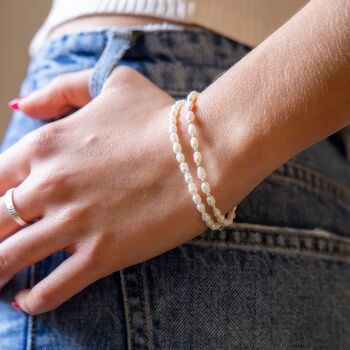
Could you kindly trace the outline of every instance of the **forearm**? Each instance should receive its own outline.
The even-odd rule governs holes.
[[[308,3],[303,9],[204,91],[198,99],[198,113],[203,122],[200,128],[201,136],[205,141],[204,152],[208,157],[207,166],[218,193],[224,201],[241,200],[246,194],[247,189],[252,189],[278,166],[309,146],[335,132],[350,123],[350,1],[333,1],[319,0]],[[234,193],[235,198],[228,198],[227,192]]]

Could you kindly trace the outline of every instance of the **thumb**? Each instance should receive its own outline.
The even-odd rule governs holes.
[[[88,88],[89,84],[89,80],[92,73],[92,69],[65,74],[54,78],[50,84],[43,88],[38,90],[27,96],[13,100],[8,104],[12,109],[19,110],[32,117],[40,119],[49,119],[62,116],[76,108],[84,107],[91,99]]]

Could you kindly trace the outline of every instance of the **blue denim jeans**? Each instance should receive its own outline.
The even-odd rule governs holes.
[[[69,256],[62,250],[17,273],[0,294],[0,350],[38,350],[185,349],[350,349],[350,162],[346,160],[343,146],[336,133],[303,151],[285,163],[260,183],[238,206],[235,224],[221,232],[208,230],[182,245],[147,261],[116,272],[94,283],[51,312],[35,316],[28,316],[11,308],[10,302],[18,290],[31,287],[46,276]],[[92,98],[98,95],[105,80],[116,65],[128,65],[138,70],[175,98],[183,98],[191,89],[202,90],[250,51],[248,47],[208,31],[191,28],[187,30],[148,32],[110,29],[65,35],[49,42],[31,62],[21,90],[22,96],[44,86],[60,74],[94,68],[94,73],[90,83],[90,91]],[[42,121],[32,119],[20,112],[15,112],[3,140],[2,150],[6,149],[30,131],[44,125]],[[232,173],[232,181],[237,181],[239,171]]]

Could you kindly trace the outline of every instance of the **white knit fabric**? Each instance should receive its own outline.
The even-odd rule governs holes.
[[[49,31],[56,26],[71,19],[92,14],[124,14],[149,16],[171,20],[187,24],[193,24],[201,26],[238,41],[251,46],[256,46],[307,3],[307,0],[180,0],[54,0],[51,11],[46,21],[33,40],[29,51],[33,56],[40,47]]]

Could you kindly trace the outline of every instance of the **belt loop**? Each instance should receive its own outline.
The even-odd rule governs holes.
[[[100,57],[94,68],[94,70],[89,83],[89,91],[91,98],[97,97],[101,91],[104,83],[111,73],[115,67],[119,62],[127,50],[129,49],[141,32],[132,30],[124,31],[112,29],[107,31],[107,42],[103,52]]]

